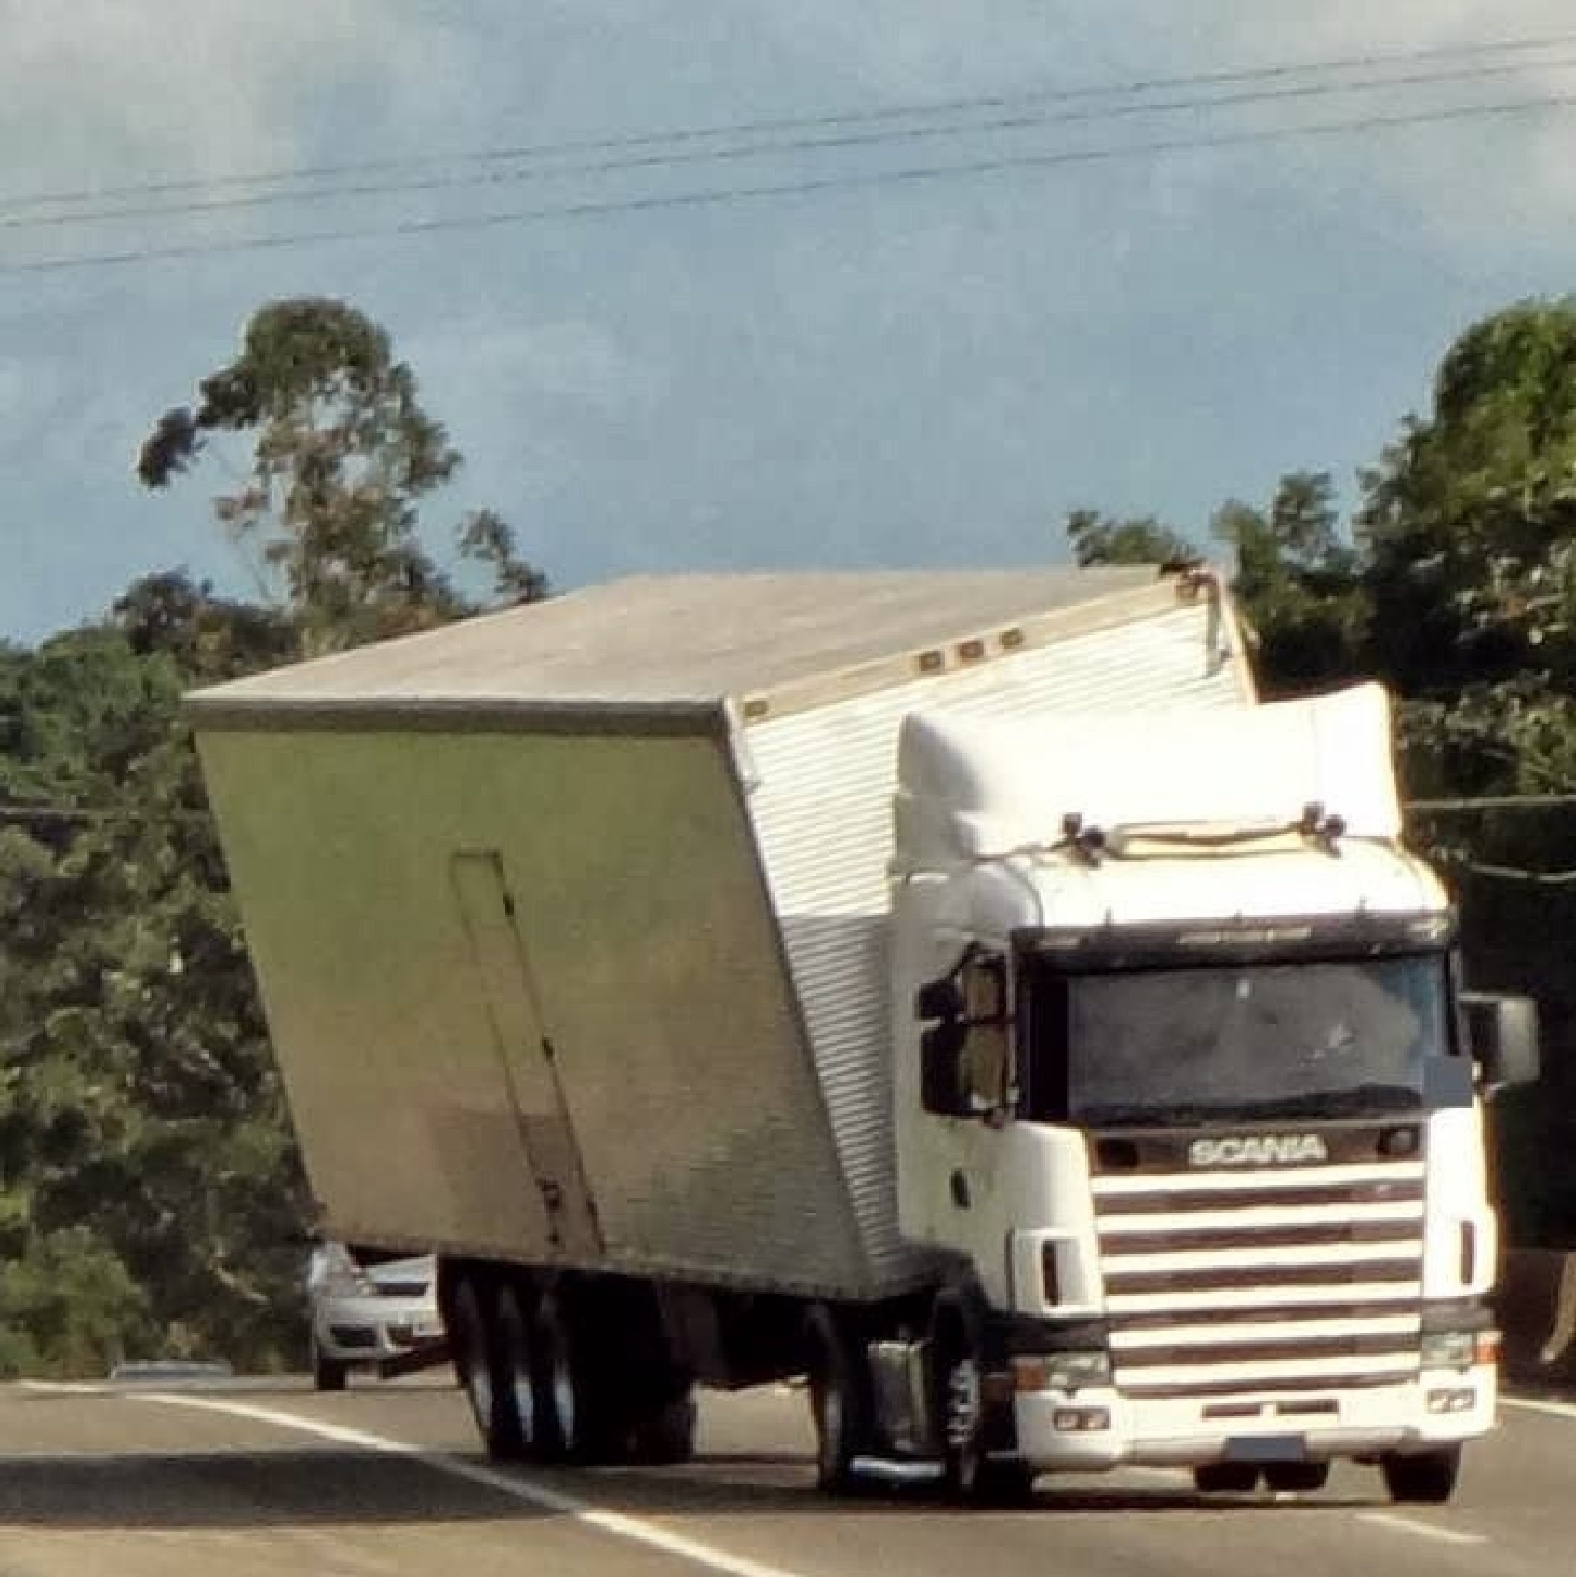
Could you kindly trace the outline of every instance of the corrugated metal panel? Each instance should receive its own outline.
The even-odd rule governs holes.
[[[902,1275],[912,1266],[898,1236],[890,1108],[889,1006],[885,922],[898,730],[903,716],[920,706],[944,704],[981,715],[1011,715],[1024,710],[1240,705],[1246,695],[1241,670],[1214,652],[1211,610],[1201,602],[1143,621],[1078,637],[759,724],[747,730],[745,744],[757,781],[750,803],[791,966],[867,1252],[878,1275]]]

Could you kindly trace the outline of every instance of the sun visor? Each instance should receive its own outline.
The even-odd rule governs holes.
[[[941,709],[914,711],[902,725],[896,810],[900,863],[981,857],[1058,842],[1070,820],[1112,834],[1146,828],[1245,829],[1294,825],[1314,806],[1324,818],[1337,818],[1348,835],[1389,840],[1400,835],[1401,815],[1392,754],[1390,700],[1382,685],[1368,683],[1310,699],[1182,713],[1023,712],[1011,717],[964,717]]]

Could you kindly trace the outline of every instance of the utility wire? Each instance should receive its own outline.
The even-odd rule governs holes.
[[[950,120],[917,127],[891,127],[792,139],[784,139],[512,169],[493,169],[477,174],[321,186],[273,192],[213,197],[184,202],[111,206],[48,214],[0,212],[0,231],[30,231],[140,219],[190,216],[385,195],[407,195],[696,164],[718,163],[794,153],[831,151],[1078,124],[1094,124],[1155,115],[1230,108],[1485,80],[1536,71],[1576,70],[1576,54],[1535,63],[1519,62],[1371,78],[1354,82],[1301,84],[1219,95],[1123,104],[1093,109],[1015,114],[982,120]]]
[[[177,179],[49,192],[0,194],[0,208],[40,207],[90,203],[112,199],[172,195],[474,163],[514,162],[580,153],[613,152],[720,138],[796,132],[837,126],[871,124],[945,114],[998,111],[1034,105],[1125,98],[1174,89],[1224,87],[1336,72],[1455,60],[1479,60],[1498,55],[1532,55],[1576,44],[1576,31],[1557,34],[1343,56],[1138,79],[1128,82],[912,101],[871,109],[728,122],[663,131],[561,140],[443,154],[378,158],[256,171],[232,176]],[[1539,63],[1533,59],[1520,68],[1533,69]]]
[[[0,804],[0,826],[63,822],[109,822],[147,819],[149,812],[110,805],[87,806],[44,802],[13,802]],[[1459,811],[1505,811],[1559,808],[1576,805],[1576,794],[1509,794],[1437,799],[1415,799],[1402,801],[1403,812],[1424,814]],[[166,818],[204,822],[210,819],[208,811],[188,807],[164,807],[159,814]]]
[[[964,162],[841,174],[745,186],[706,188],[683,192],[554,204],[497,213],[401,221],[382,226],[349,227],[61,255],[0,264],[0,277],[38,275],[379,239],[392,240],[446,233],[475,232],[555,220],[569,220],[733,204],[890,186],[923,184],[1021,170],[1045,170],[1137,158],[1212,151],[1308,137],[1377,132],[1433,124],[1512,117],[1576,107],[1576,93],[1562,93],[1493,103],[1329,121],[1195,137],[1139,142],[1099,148],[1009,155]]]

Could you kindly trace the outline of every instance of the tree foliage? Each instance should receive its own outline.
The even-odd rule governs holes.
[[[1545,1045],[1545,1085],[1497,1108],[1513,1232],[1576,1244],[1576,994],[1563,940],[1576,924],[1576,811],[1558,800],[1576,793],[1576,303],[1561,300],[1520,303],[1468,327],[1441,358],[1428,410],[1407,417],[1375,465],[1360,475],[1356,510],[1343,529],[1328,475],[1300,472],[1284,478],[1267,508],[1228,502],[1213,518],[1213,535],[1233,550],[1235,596],[1256,634],[1261,685],[1272,696],[1318,690],[1353,678],[1379,676],[1398,698],[1403,787],[1417,808],[1409,823],[1411,840],[1442,863],[1462,903],[1468,969],[1477,984],[1531,993],[1540,1003]],[[1080,563],[1121,556],[1123,536],[1084,525],[1086,514],[1072,543]],[[1555,801],[1496,808],[1500,796],[1553,796]]]
[[[242,485],[215,500],[215,516],[237,548],[254,556],[263,586],[277,590],[299,626],[301,651],[308,655],[416,630],[474,611],[475,605],[423,544],[420,528],[421,501],[453,478],[462,461],[442,425],[423,410],[410,366],[395,359],[388,333],[352,306],[331,299],[307,298],[269,303],[249,320],[237,359],[202,380],[196,406],[175,408],[161,418],[139,452],[137,474],[146,487],[161,488],[192,467],[220,433],[245,433],[253,439],[251,463]],[[489,510],[463,520],[455,535],[458,557],[491,572],[493,592],[531,601],[545,593],[544,577],[518,557],[511,527]]]
[[[308,299],[266,305],[248,324],[239,357],[202,382],[196,404],[162,417],[137,458],[142,483],[163,488],[202,460],[216,440],[240,435],[253,446],[243,482],[215,504],[219,524],[259,571],[268,595],[256,603],[222,597],[178,571],[148,575],[128,588],[100,624],[60,634],[32,651],[0,648],[0,1372],[84,1373],[140,1356],[219,1356],[265,1368],[299,1358],[303,1328],[301,1237],[308,1211],[300,1164],[181,701],[185,689],[468,615],[494,600],[536,600],[547,590],[499,514],[479,510],[458,524],[452,574],[425,548],[419,507],[455,475],[461,456],[418,402],[415,379],[378,326],[344,303]]]
[[[1153,517],[1128,519],[1106,516],[1093,509],[1077,509],[1068,514],[1065,532],[1079,566],[1127,564],[1154,564],[1158,566],[1198,563],[1202,556],[1197,548],[1182,535]]]

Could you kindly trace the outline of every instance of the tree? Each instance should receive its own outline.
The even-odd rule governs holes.
[[[1563,692],[1576,680],[1576,304],[1561,302],[1520,304],[1472,326],[1450,347],[1436,375],[1432,411],[1407,419],[1401,436],[1364,477],[1365,498],[1356,524],[1368,558],[1365,574],[1374,602],[1374,653],[1385,675],[1407,693],[1448,696],[1471,684],[1493,684],[1523,674],[1541,674]]]
[[[264,1366],[288,1356],[300,1321],[297,1235],[305,1196],[239,928],[224,889],[224,874],[178,701],[192,672],[172,656],[191,644],[172,634],[169,649],[136,650],[125,632],[103,627],[58,636],[34,653],[12,653],[0,670],[0,709],[10,736],[0,764],[0,800],[18,809],[0,837],[0,1251],[18,1269],[0,1281],[0,1310],[16,1335],[0,1362],[54,1369],[153,1353],[209,1352]],[[81,1317],[68,1323],[44,1286],[51,1276],[80,1287]],[[179,581],[165,580],[159,607],[180,606]]]
[[[1450,345],[1437,370],[1429,410],[1405,420],[1400,435],[1365,476],[1356,530],[1372,607],[1370,650],[1374,667],[1403,696],[1404,766],[1409,792],[1438,797],[1570,793],[1576,786],[1576,303],[1525,301],[1473,324]],[[1468,966],[1477,984],[1529,992],[1539,1000],[1545,1052],[1543,1085],[1495,1107],[1511,1231],[1516,1240],[1576,1241],[1576,991],[1571,984],[1566,941],[1576,917],[1576,817],[1559,805],[1503,811],[1467,804],[1451,812],[1416,817],[1413,836],[1448,864],[1461,904]]]
[[[1360,667],[1367,622],[1367,600],[1360,580],[1358,554],[1341,539],[1332,480],[1327,473],[1297,472],[1282,478],[1267,511],[1233,500],[1222,506],[1212,519],[1212,536],[1230,545],[1235,554],[1234,594],[1257,638],[1260,675],[1266,695],[1282,697],[1319,690],[1351,677]]]
[[[419,509],[425,497],[452,479],[462,461],[442,426],[423,410],[411,368],[395,359],[387,331],[346,303],[318,297],[271,302],[250,318],[238,359],[202,380],[196,405],[169,410],[139,451],[136,474],[149,488],[163,488],[202,457],[216,433],[246,433],[254,437],[247,480],[214,503],[217,519],[243,554],[250,552],[261,583],[296,618],[301,653],[309,655],[426,627],[475,611],[476,605],[422,545]],[[529,602],[545,594],[545,578],[517,555],[512,529],[495,513],[483,510],[462,522],[455,535],[459,559],[491,571],[493,595]]]
[[[1081,567],[1121,564],[1197,564],[1202,556],[1196,547],[1183,536],[1153,517],[1126,519],[1106,516],[1093,509],[1081,508],[1068,513],[1065,529],[1076,563]]]

